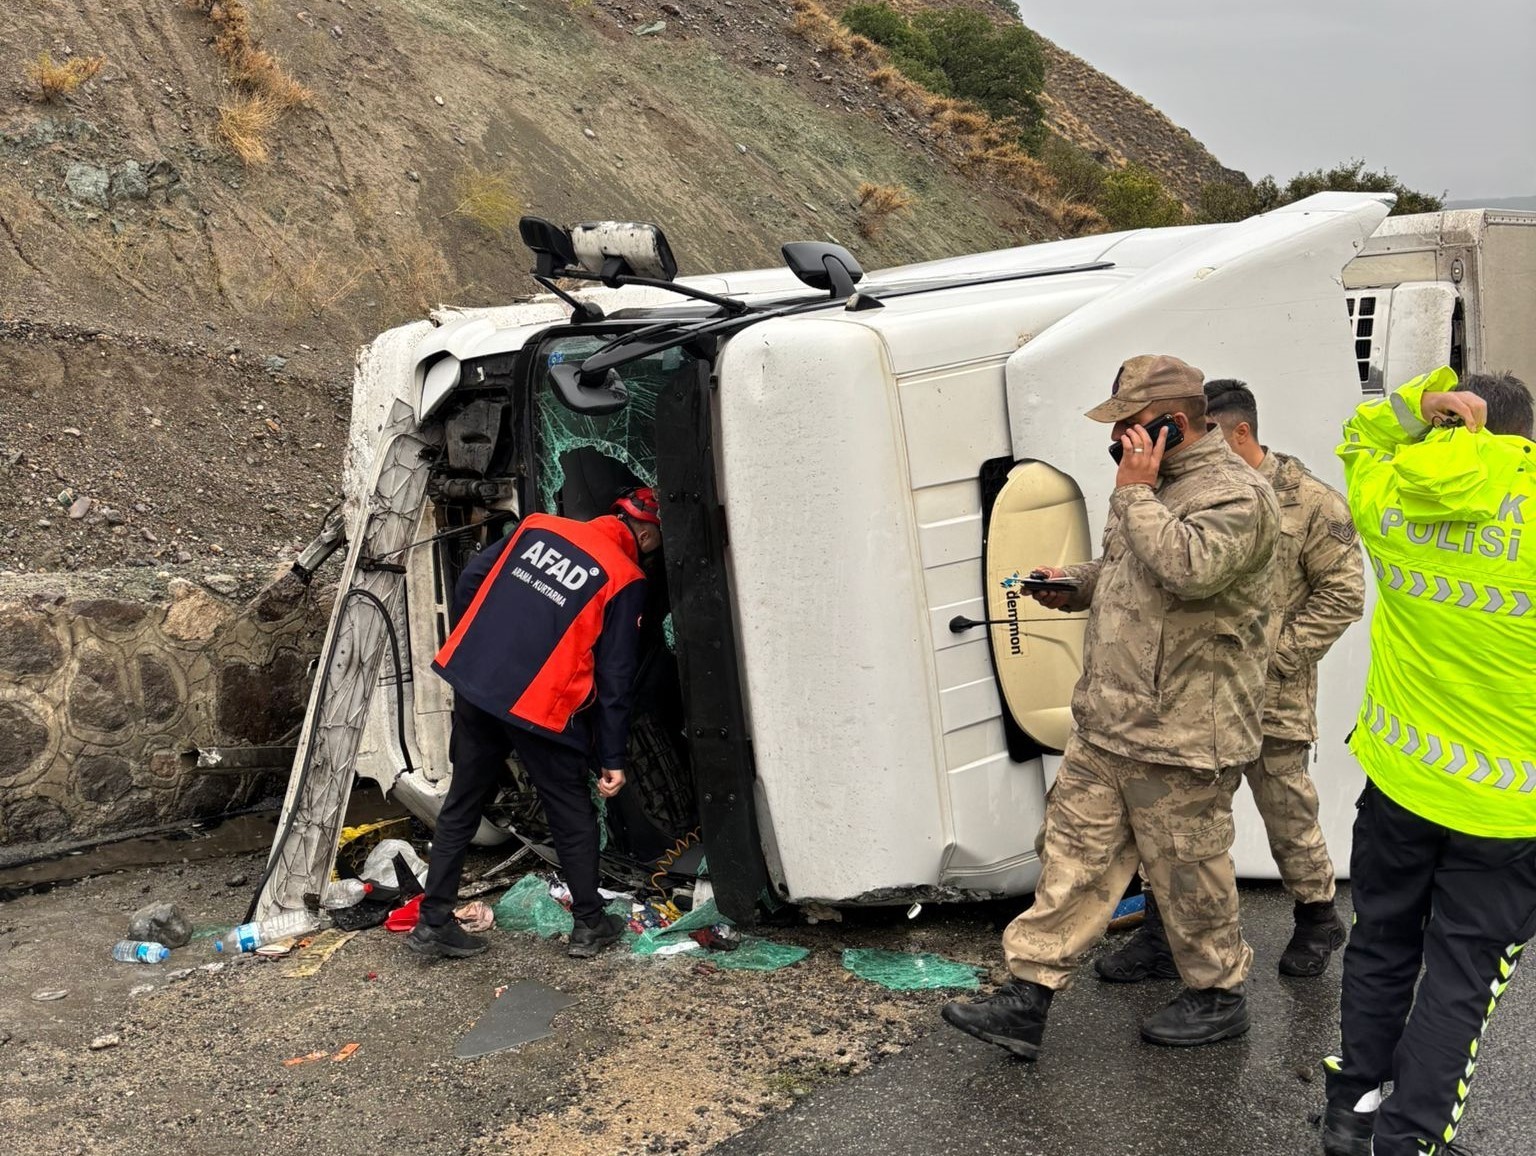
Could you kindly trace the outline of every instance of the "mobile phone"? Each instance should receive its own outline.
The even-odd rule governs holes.
[[[1167,439],[1163,448],[1165,452],[1182,443],[1183,437],[1173,416],[1165,413],[1146,425],[1144,429],[1155,448],[1160,432],[1167,430]],[[1117,440],[1108,449],[1113,460],[1119,465],[1123,457],[1124,449],[1123,443]]]
[[[1030,575],[1020,580],[1019,584],[1025,591],[1038,591],[1072,593],[1080,588],[1080,579],[1068,576],[1056,578],[1049,577],[1038,572],[1032,572]]]

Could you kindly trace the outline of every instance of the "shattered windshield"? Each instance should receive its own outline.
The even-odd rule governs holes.
[[[538,503],[543,512],[583,518],[603,512],[616,493],[630,484],[656,484],[655,449],[655,402],[661,387],[679,380],[692,380],[696,359],[678,348],[668,349],[624,366],[620,372],[631,397],[627,406],[613,414],[597,416],[576,413],[561,403],[548,378],[549,367],[567,361],[580,361],[598,351],[613,335],[587,333],[549,339],[538,349],[539,367],[535,391]]]

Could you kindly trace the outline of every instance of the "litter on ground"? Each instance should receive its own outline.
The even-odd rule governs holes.
[[[456,1059],[468,1060],[516,1047],[552,1034],[551,1021],[556,1013],[575,1002],[575,998],[535,981],[524,980],[497,988],[488,1008],[461,1039],[455,1051]]]
[[[284,967],[282,974],[289,978],[307,978],[316,974],[328,959],[356,935],[357,931],[342,931],[332,928],[319,934],[302,949],[298,957],[292,960]]]
[[[843,967],[855,976],[896,991],[954,988],[973,990],[978,988],[981,968],[928,953],[908,953],[875,949],[845,949],[842,958]]]

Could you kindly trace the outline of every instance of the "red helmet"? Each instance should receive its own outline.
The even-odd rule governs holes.
[[[637,487],[625,491],[615,500],[610,509],[611,514],[628,516],[636,521],[661,525],[659,502],[653,489],[649,487]]]

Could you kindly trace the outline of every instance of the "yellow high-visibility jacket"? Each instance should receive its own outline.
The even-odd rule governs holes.
[[[1348,504],[1377,578],[1378,599],[1371,624],[1371,660],[1364,704],[1349,745],[1368,776],[1392,800],[1428,820],[1467,834],[1505,838],[1536,838],[1536,447],[1523,437],[1427,426],[1419,404],[1423,393],[1454,390],[1458,378],[1450,368],[1442,368],[1404,385],[1388,398],[1363,403],[1344,427],[1344,442],[1337,450],[1345,465]]]

